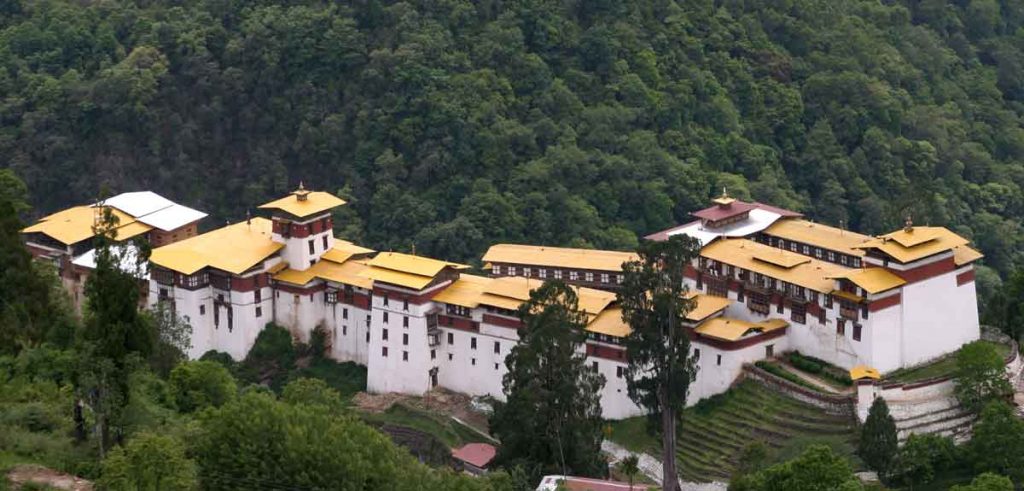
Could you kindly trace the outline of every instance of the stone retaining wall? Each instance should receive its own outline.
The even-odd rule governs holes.
[[[784,394],[792,398],[816,407],[823,409],[826,413],[853,417],[855,413],[855,397],[836,394],[827,394],[815,391],[799,385],[770,373],[754,365],[744,365],[743,370],[737,382],[744,379],[752,380]]]

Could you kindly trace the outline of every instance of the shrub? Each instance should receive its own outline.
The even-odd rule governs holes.
[[[207,407],[217,407],[233,399],[237,394],[237,384],[226,368],[214,362],[206,361],[194,361],[180,364],[172,370],[170,377],[171,392],[179,410],[188,413]]]
[[[953,486],[949,491],[1013,491],[1014,487],[1013,482],[1007,477],[991,473],[983,473],[973,479],[971,483],[967,485],[961,485]]]
[[[183,445],[174,438],[160,435],[143,434],[131,440],[123,447],[115,448],[103,462],[101,477],[98,484],[101,489],[116,491],[154,490],[187,491],[197,489],[196,472],[195,463],[186,457]]]
[[[955,391],[957,398],[964,407],[974,412],[978,412],[993,400],[1005,399],[1014,392],[1005,372],[1004,361],[992,344],[981,341],[976,341],[963,346],[956,354]]]
[[[977,472],[993,472],[1008,476],[1017,483],[1024,482],[1024,420],[1017,418],[1010,406],[1004,402],[996,401],[986,406],[974,427],[972,439],[967,445],[967,452]]]
[[[934,479],[936,470],[946,469],[952,466],[957,460],[957,450],[951,438],[928,434],[924,435],[912,434],[898,451],[891,465],[890,478],[892,482],[905,486],[914,487],[930,483]]]
[[[755,362],[755,366],[784,379],[800,386],[816,391],[820,391],[819,388],[796,375],[773,363],[762,360]]]

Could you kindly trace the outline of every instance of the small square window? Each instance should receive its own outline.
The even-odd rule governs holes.
[[[717,356],[717,364],[719,367],[722,363],[722,355],[720,354],[718,355]]]
[[[389,321],[389,314],[386,310],[382,313],[383,317],[383,323],[388,323]]]
[[[407,333],[403,333],[403,345],[408,345],[409,337]]]
[[[619,378],[623,378],[624,374],[624,367],[620,366],[616,366],[616,377]]]
[[[342,332],[343,336],[347,336],[347,325],[343,325],[343,327]]]
[[[408,316],[403,316],[403,326],[404,328],[408,328],[409,326],[409,320]]]
[[[447,332],[447,342],[449,345],[453,345],[454,343],[454,338],[453,333],[449,332],[448,334]]]
[[[388,330],[389,329],[382,329],[382,340],[386,340],[385,341],[389,339]]]
[[[431,350],[431,358],[432,360],[436,359],[436,350]]]
[[[403,351],[403,361],[408,361],[408,351]]]
[[[475,366],[476,364],[476,360],[477,359],[473,358],[471,360],[471,365]]]
[[[258,307],[255,308],[255,317],[259,318],[262,317],[262,308],[258,306]]]
[[[205,315],[206,309],[205,305],[200,305],[199,308],[199,314],[202,315],[200,316]]]
[[[477,347],[477,339],[474,337],[472,337],[471,340],[471,349],[474,349],[474,351]]]
[[[862,326],[859,324],[855,324],[853,328],[853,340],[858,342],[861,341],[862,330]]]
[[[452,361],[453,359],[453,354],[451,353],[449,353],[448,356],[449,361]]]
[[[494,364],[494,369],[497,370],[499,369],[499,364],[497,363]]]
[[[382,347],[382,357],[388,357],[388,347],[384,346],[386,347]]]
[[[500,354],[500,342],[496,341],[494,343],[494,353],[496,354]]]

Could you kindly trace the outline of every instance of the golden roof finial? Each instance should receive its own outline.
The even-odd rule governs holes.
[[[720,197],[716,198],[712,201],[720,206],[725,207],[729,205],[736,200],[728,196],[726,187],[724,185],[722,189],[722,194]]]
[[[904,226],[904,231],[908,233],[913,232],[913,226],[912,217],[909,215],[907,215]]]
[[[293,193],[299,201],[306,201],[310,192],[310,191],[305,188],[303,183],[300,179],[299,188]]]

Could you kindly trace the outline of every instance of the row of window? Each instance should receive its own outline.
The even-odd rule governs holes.
[[[390,296],[388,292],[384,292],[381,296],[382,300],[382,304],[385,306],[390,306]],[[407,298],[403,300],[403,310],[408,311],[409,309],[409,302]]]
[[[622,274],[598,273],[587,271],[582,272],[575,270],[549,269],[545,268],[523,267],[520,269],[516,266],[508,266],[505,270],[507,276],[518,276],[521,270],[521,277],[533,277],[535,274],[538,278],[547,279],[550,272],[550,277],[557,280],[562,280],[566,276],[569,281],[582,281],[593,283],[598,280],[603,284],[611,284],[613,280],[617,284],[621,284],[625,278]],[[492,274],[499,277],[502,273],[503,267],[500,265],[492,265]]]
[[[315,239],[308,239],[308,250],[310,255],[316,254],[315,247]],[[326,252],[329,248],[328,234],[327,236],[326,234],[322,236],[322,247],[323,251],[321,252]]]
[[[819,247],[780,238],[773,237],[768,235],[759,235],[760,242],[767,245],[784,249],[807,256],[812,256],[818,259],[855,268],[861,268],[861,259],[858,257],[837,252]]]

